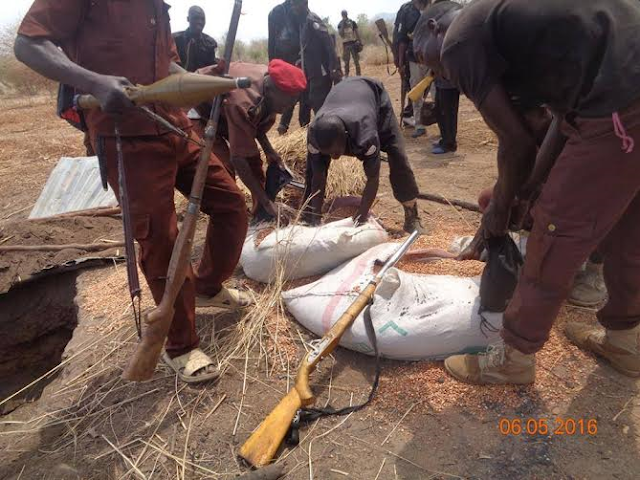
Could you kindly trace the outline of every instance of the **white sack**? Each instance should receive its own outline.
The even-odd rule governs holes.
[[[382,356],[399,360],[442,359],[454,354],[480,351],[500,339],[497,330],[502,326],[502,315],[491,313],[484,315],[487,322],[481,329],[482,320],[478,314],[479,300],[479,280],[447,276],[409,274],[392,268],[377,289],[370,315],[376,332],[379,349]],[[344,265],[337,268],[316,282],[282,293],[286,307],[301,324],[321,338],[355,299],[372,277],[375,259],[386,260],[398,248],[398,244],[385,244],[372,249]],[[346,348],[371,355],[374,351],[367,337],[361,314],[350,330],[342,338],[341,345]]]
[[[456,254],[460,254],[470,245],[474,238],[473,236],[456,237],[450,246],[449,251]],[[526,257],[526,250],[528,238],[528,235],[524,235],[516,232],[508,232],[516,244],[523,258]],[[481,256],[480,261],[487,261],[487,253],[485,249]]]
[[[366,224],[356,227],[352,219],[348,218],[318,227],[293,226],[275,230],[270,234],[256,247],[255,241],[261,230],[260,227],[250,231],[245,241],[240,263],[247,277],[263,283],[268,283],[274,280],[278,272],[278,264],[284,267],[285,278],[290,280],[323,274],[373,247],[388,241],[388,235],[382,226],[371,218]]]

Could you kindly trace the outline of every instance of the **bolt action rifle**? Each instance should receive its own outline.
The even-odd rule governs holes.
[[[319,362],[329,355],[338,345],[345,332],[349,329],[356,319],[372,302],[376,289],[389,269],[393,268],[420,235],[416,230],[398,249],[394,255],[387,261],[379,272],[346,311],[338,320],[329,331],[305,357],[299,368],[294,386],[262,423],[241,448],[240,456],[255,467],[265,466],[271,462],[288,433],[292,424],[302,408],[312,405],[315,401],[315,397],[309,385],[309,376],[315,369]],[[344,408],[339,414],[345,414]]]

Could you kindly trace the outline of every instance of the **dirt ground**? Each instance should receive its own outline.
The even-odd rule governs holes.
[[[238,448],[288,390],[311,336],[283,312],[264,319],[259,326],[246,320],[258,316],[255,311],[243,316],[203,310],[198,318],[203,348],[220,362],[225,374],[218,383],[190,387],[179,383],[167,368],[161,364],[151,382],[129,384],[119,377],[136,343],[124,265],[80,272],[76,282],[77,326],[60,365],[51,375],[40,399],[0,418],[0,479],[201,479],[230,479],[247,470],[237,459]],[[457,478],[502,479],[537,478],[637,478],[640,467],[640,383],[617,374],[608,366],[568,344],[560,329],[566,320],[595,321],[595,310],[564,307],[547,347],[539,354],[536,383],[528,387],[477,387],[458,384],[447,376],[440,363],[384,361],[379,393],[371,406],[347,417],[323,419],[302,428],[298,448],[285,448],[278,456],[290,480],[315,479],[405,480]],[[0,124],[0,231],[13,221],[25,218],[59,157],[83,154],[82,136],[54,117],[54,98],[36,97],[23,99],[5,98]],[[407,129],[407,148],[423,191],[472,202],[495,178],[496,142],[471,104],[462,100],[458,154],[436,159],[428,153],[437,128],[429,128],[430,138],[412,139]],[[313,374],[312,384],[320,405],[343,406],[366,399],[375,368],[371,358],[340,349]],[[455,236],[473,234],[479,220],[478,214],[421,201],[419,208],[431,233],[420,240],[420,246],[446,247]],[[394,200],[387,180],[383,180],[376,212],[385,226],[396,232],[401,226],[402,209]],[[478,265],[460,266],[446,261],[430,267],[439,273],[475,276],[479,271]],[[398,77],[388,78],[384,68],[369,68],[364,73],[382,78],[392,94],[398,91]],[[119,225],[99,234],[113,240],[120,239]],[[231,283],[256,287],[238,272]],[[504,434],[500,428],[523,425],[521,434]],[[533,428],[547,421],[549,433],[542,435]],[[144,288],[145,307],[150,305],[150,293]],[[0,233],[0,243],[13,241]]]

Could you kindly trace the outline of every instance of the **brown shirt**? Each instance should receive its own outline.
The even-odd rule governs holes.
[[[100,74],[125,77],[134,84],[148,85],[168,76],[171,62],[179,60],[170,29],[169,6],[161,0],[137,0],[133,1],[111,0],[35,0],[20,27],[19,34],[34,38],[46,38],[59,46],[72,61],[87,69]],[[128,136],[158,135],[163,131],[152,121],[138,110],[132,110],[121,120],[120,129],[122,134]],[[98,110],[86,112],[86,119],[91,135],[113,136],[114,127],[112,118]],[[190,123],[181,110],[154,104],[153,109],[178,127],[185,128]]]
[[[230,152],[233,157],[250,158],[260,156],[260,151],[256,142],[258,135],[267,133],[274,125],[276,118],[276,114],[268,112],[263,94],[264,90],[264,81],[268,71],[267,66],[255,64],[238,62],[231,64],[229,74],[234,77],[249,77],[253,83],[249,89],[240,89],[230,92],[224,100],[224,114],[227,126]]]

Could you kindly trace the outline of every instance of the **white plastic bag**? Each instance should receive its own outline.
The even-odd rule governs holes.
[[[370,313],[377,337],[378,347],[382,356],[399,360],[442,359],[453,354],[482,351],[490,344],[499,340],[498,332],[502,324],[502,314],[484,313],[484,321],[478,313],[479,303],[479,279],[463,278],[447,276],[409,274],[392,268],[378,287]],[[398,249],[398,244],[385,244],[372,249],[334,270],[316,282],[282,293],[286,307],[300,323],[318,336],[323,336],[345,311],[372,278],[374,264],[377,259],[385,260]],[[352,327],[342,338],[341,345],[346,348],[371,355],[374,351],[368,339],[361,314]]]
[[[245,241],[240,263],[247,277],[263,283],[270,283],[278,274],[278,267],[284,267],[284,274],[287,281],[325,273],[375,246],[388,241],[388,235],[379,223],[372,219],[363,225],[356,227],[351,217],[317,227],[293,226],[275,230],[267,236],[256,247],[256,240],[260,234],[262,226],[250,231]]]

